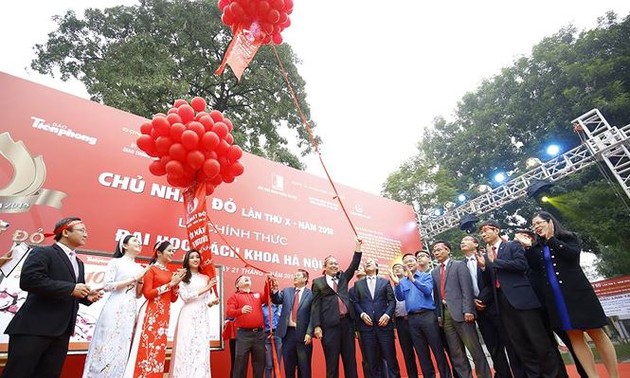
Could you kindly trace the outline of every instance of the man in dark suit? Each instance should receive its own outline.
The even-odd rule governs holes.
[[[400,371],[395,352],[393,317],[395,308],[395,300],[393,290],[388,280],[378,276],[378,263],[372,258],[368,258],[364,264],[364,268],[366,275],[365,279],[357,281],[354,286],[352,300],[356,313],[360,319],[357,326],[364,346],[365,355],[372,377],[386,376],[390,378],[400,378]],[[387,367],[387,375],[383,374],[383,368],[382,359],[385,359]]]
[[[348,290],[348,285],[359,265],[362,255],[361,250],[362,240],[357,240],[355,251],[351,263],[345,271],[340,271],[335,256],[328,256],[324,261],[324,276],[314,280],[312,285],[313,297],[311,319],[314,329],[313,333],[316,338],[321,339],[326,363],[326,378],[339,378],[339,359],[340,355],[343,362],[345,378],[357,378],[354,331],[354,309],[350,301]]]
[[[311,322],[312,291],[308,287],[309,273],[305,270],[299,268],[293,277],[293,287],[288,287],[278,291],[277,280],[273,280],[272,297],[273,303],[282,304],[282,310],[275,335],[282,338],[285,378],[295,378],[296,374],[301,378],[311,378],[312,345],[311,340],[313,328]]]
[[[9,334],[8,359],[2,376],[9,378],[45,377],[59,377],[68,349],[69,338],[74,332],[79,303],[89,305],[101,298],[102,294],[98,291],[92,290],[85,284],[83,262],[76,257],[75,249],[85,244],[87,237],[87,228],[79,218],[72,217],[63,219],[56,224],[54,231],[54,239],[58,242],[50,246],[34,248],[25,261],[21,272],[20,285],[21,289],[28,292],[26,300],[7,327],[4,333]]]
[[[520,243],[513,241],[504,241],[500,236],[500,225],[495,220],[487,220],[480,225],[481,237],[488,244],[486,256],[478,257],[478,263],[484,274],[489,276],[500,316],[511,343],[524,367],[527,376],[553,378],[557,376],[559,368],[552,344],[545,330],[541,310],[541,305],[525,273],[528,267],[523,248]]]
[[[472,284],[469,271],[464,263],[460,261],[455,261],[450,258],[451,246],[447,241],[437,241],[433,246],[433,253],[439,265],[432,270],[434,296],[440,325],[443,327],[449,350],[449,354],[454,368],[460,377],[472,377],[471,365],[468,360],[464,346],[470,351],[475,364],[476,376],[480,378],[491,378],[490,368],[478,338],[475,322],[475,311]]]
[[[479,248],[479,242],[476,237],[470,235],[463,237],[460,243],[460,248],[463,254],[470,273],[473,290],[475,307],[477,311],[477,322],[484,341],[492,358],[495,372],[495,378],[511,378],[512,374],[516,378],[524,378],[526,376],[519,359],[511,346],[508,336],[499,317],[491,283],[483,274],[481,269],[477,263],[477,256],[480,255]],[[509,363],[506,355],[506,350],[509,357]]]

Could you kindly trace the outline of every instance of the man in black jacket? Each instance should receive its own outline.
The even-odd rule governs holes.
[[[87,238],[87,228],[80,218],[72,217],[63,219],[56,224],[54,231],[55,244],[47,247],[40,247],[33,249],[25,261],[21,273],[20,288],[28,293],[27,299],[6,328],[5,333],[9,335],[8,358],[3,374],[5,378],[50,377],[59,377],[68,349],[69,338],[73,334],[78,310],[80,303],[88,305],[100,299],[102,295],[100,291],[91,290],[85,283],[83,262],[77,258],[75,249],[84,245]]]

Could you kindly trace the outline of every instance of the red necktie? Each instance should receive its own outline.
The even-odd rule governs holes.
[[[297,323],[298,310],[299,304],[299,297],[300,289],[296,289],[293,301],[291,312],[291,317],[293,322]]]
[[[492,260],[495,261],[497,257],[497,251],[495,246],[492,246]],[[496,275],[496,269],[495,271],[495,286],[496,288],[500,288],[500,283],[497,276]]]
[[[445,300],[445,280],[446,276],[445,269],[445,264],[443,263],[441,263],[440,278],[440,295],[442,300]]]
[[[337,295],[339,310],[339,312],[340,316],[348,313],[348,310],[345,304],[339,295]],[[338,289],[337,279],[335,277],[333,280],[333,288],[336,293]]]

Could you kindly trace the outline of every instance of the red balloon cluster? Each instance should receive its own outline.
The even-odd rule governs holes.
[[[276,44],[281,44],[283,39],[280,33],[291,24],[289,17],[293,10],[293,0],[218,0],[218,6],[222,13],[222,22],[232,30],[234,35],[239,28],[245,29],[250,31],[254,37],[261,38],[263,44],[268,44],[272,42]]]
[[[167,114],[156,114],[151,121],[141,125],[140,130],[142,135],[137,140],[138,147],[150,156],[157,158],[149,166],[150,172],[157,176],[166,176],[168,183],[173,186],[188,188],[194,183],[206,183],[208,195],[212,194],[215,188],[223,182],[230,183],[245,170],[240,160],[243,152],[239,146],[233,145],[234,139],[232,135],[233,125],[220,111],[216,110],[206,113],[206,101],[200,97],[194,97],[190,103],[182,99],[177,99]]]

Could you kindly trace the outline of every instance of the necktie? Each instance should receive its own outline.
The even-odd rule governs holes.
[[[69,253],[69,257],[75,273],[75,278],[77,282],[79,279],[79,268],[78,263],[76,258],[76,254],[73,250]]]
[[[444,300],[446,299],[445,294],[445,280],[446,276],[445,269],[445,264],[443,263],[441,263],[440,278],[440,295],[442,300]]]
[[[300,289],[296,289],[295,293],[291,310],[291,316],[293,323],[297,323],[298,310],[299,304],[299,297]]]
[[[339,311],[340,316],[345,315],[349,312],[345,304],[339,295],[337,295],[337,296]],[[338,289],[338,287],[337,278],[333,278],[333,288],[336,293]]]
[[[492,246],[492,257],[493,261],[495,261],[497,257],[497,251],[495,246]],[[497,275],[496,274],[496,269],[495,271],[495,286],[496,288],[500,288],[500,283]]]
[[[368,286],[372,299],[374,299],[375,289],[375,277],[368,277]]]

